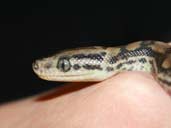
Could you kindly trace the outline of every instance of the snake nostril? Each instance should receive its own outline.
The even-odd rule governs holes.
[[[37,61],[36,60],[33,64],[33,68],[34,70],[38,70],[39,69],[39,65]]]

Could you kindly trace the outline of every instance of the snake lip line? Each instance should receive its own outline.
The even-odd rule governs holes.
[[[88,73],[86,74],[73,75],[41,75],[39,76],[44,78],[45,77],[70,77],[79,76],[83,76],[90,75],[90,72],[89,74]]]
[[[55,81],[56,78],[61,79],[61,80],[58,81],[65,82],[66,81],[65,78],[68,79],[73,78],[82,77],[87,76],[92,74],[88,74],[87,72],[87,74],[73,75],[39,75],[40,78],[43,79],[50,81]],[[70,82],[72,82],[71,80]],[[67,80],[67,81],[68,81],[69,80]]]

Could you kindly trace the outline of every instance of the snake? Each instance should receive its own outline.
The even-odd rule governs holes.
[[[171,94],[171,43],[168,43],[160,41],[148,40],[142,41],[137,41],[124,45],[112,47],[98,46],[83,47],[63,50],[56,53],[50,56],[36,60],[32,63],[33,70],[40,78],[46,80],[50,81],[69,82],[99,82],[107,79],[108,78],[124,71],[139,71],[151,73],[164,89]]]

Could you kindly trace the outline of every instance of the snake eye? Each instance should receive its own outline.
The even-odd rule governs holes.
[[[71,67],[69,59],[65,58],[61,58],[58,60],[57,67],[60,71],[66,72],[69,71]]]

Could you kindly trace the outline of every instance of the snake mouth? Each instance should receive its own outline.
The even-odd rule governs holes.
[[[93,73],[89,73],[85,74],[73,75],[38,75],[40,78],[45,80],[52,81],[74,81],[72,80],[76,81],[80,81],[79,80],[84,78],[88,76],[91,76],[92,74]]]
[[[73,75],[41,75],[39,76],[46,77],[72,77],[83,76],[90,75],[90,73],[88,73],[86,74]]]

